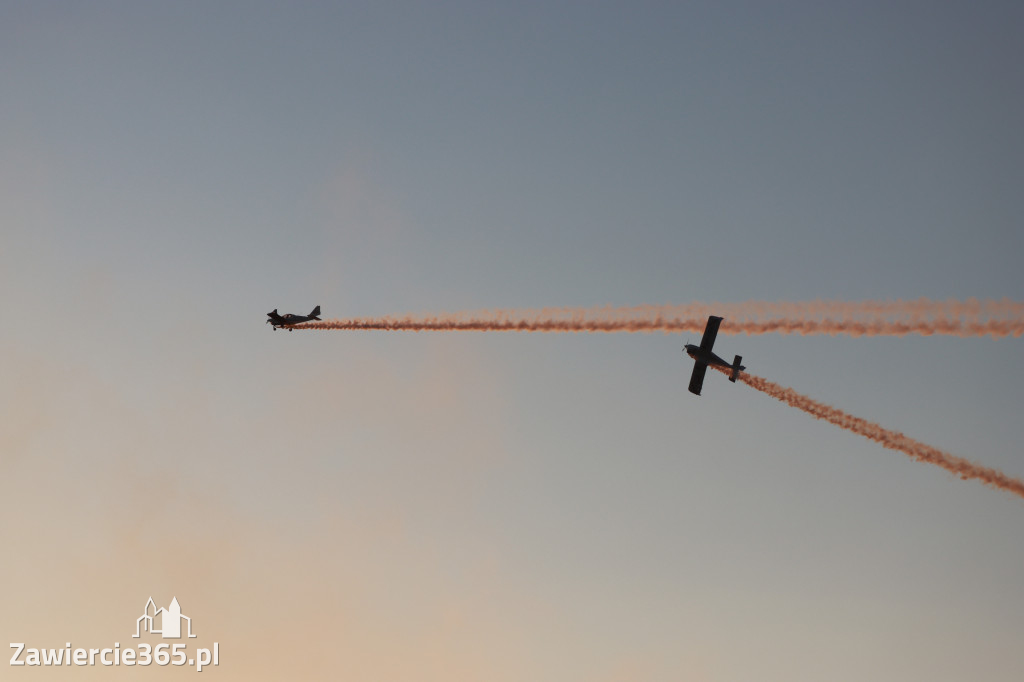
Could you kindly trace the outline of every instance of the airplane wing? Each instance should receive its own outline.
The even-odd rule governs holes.
[[[707,367],[707,363],[695,362],[691,377],[689,384],[689,391],[697,395],[700,395]]]
[[[716,339],[719,328],[723,318],[714,316],[709,316],[708,320],[700,345],[701,349],[710,351],[712,348]]]

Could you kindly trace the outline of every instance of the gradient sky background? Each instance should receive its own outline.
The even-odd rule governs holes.
[[[0,548],[0,639],[39,647],[132,645],[134,622],[151,594],[160,606],[176,595],[205,645],[220,641],[221,666],[203,673],[230,680],[1019,680],[1024,636],[1024,506],[1019,499],[911,460],[711,374],[701,400],[688,393],[684,335],[273,333],[263,322],[269,309],[303,313],[320,303],[325,317],[512,307],[765,300],[1024,297],[1024,39],[1024,7],[1019,2],[529,3],[0,2]],[[1022,339],[721,337],[716,351],[742,354],[751,371],[958,455],[1024,477]],[[4,669],[3,679],[138,679],[191,673],[154,669]]]

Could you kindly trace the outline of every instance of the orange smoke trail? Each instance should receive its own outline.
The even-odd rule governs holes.
[[[987,485],[1004,490],[1024,498],[1024,481],[1009,476],[997,470],[979,465],[910,438],[900,433],[886,429],[879,425],[814,400],[791,389],[748,373],[740,373],[739,380],[756,389],[791,406],[798,408],[819,419],[824,420],[877,442],[884,447],[899,451],[918,461],[934,464],[965,480],[976,479]],[[724,373],[729,371],[715,367]]]
[[[817,334],[861,336],[948,335],[964,337],[991,336],[995,338],[1024,335],[1024,302],[976,299],[940,301],[921,299],[912,301],[836,301],[727,303],[595,308],[548,308],[537,310],[504,310],[432,315],[407,315],[398,317],[354,318],[305,323],[294,329],[327,330],[575,332],[702,332],[709,315],[719,315],[725,318],[720,330],[723,334],[754,334],[777,333],[809,335]]]

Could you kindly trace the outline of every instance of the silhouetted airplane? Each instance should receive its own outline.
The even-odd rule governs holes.
[[[708,365],[714,365],[733,370],[728,380],[735,382],[740,371],[746,368],[740,364],[743,358],[737,354],[731,365],[711,351],[716,338],[723,317],[709,316],[700,345],[686,344],[684,350],[695,362],[689,385],[689,391],[699,396]]]
[[[320,307],[318,304],[308,316],[304,316],[292,314],[279,315],[276,309],[269,313],[266,322],[272,324],[275,331],[280,327],[284,327],[291,331],[293,326],[297,324],[313,320],[320,320]]]

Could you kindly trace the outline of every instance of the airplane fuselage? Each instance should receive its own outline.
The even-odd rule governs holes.
[[[685,344],[685,350],[688,355],[696,361],[710,365],[715,365],[727,368],[732,368],[732,364],[721,358],[709,350],[702,349],[699,345],[691,344]]]
[[[315,319],[319,319],[314,317],[291,314],[280,315],[277,319],[268,320],[276,331],[277,328],[285,328],[290,330],[295,325]]]
[[[280,322],[274,323],[274,326],[289,326],[309,321],[314,318],[291,314],[286,314],[281,316],[280,317]]]

